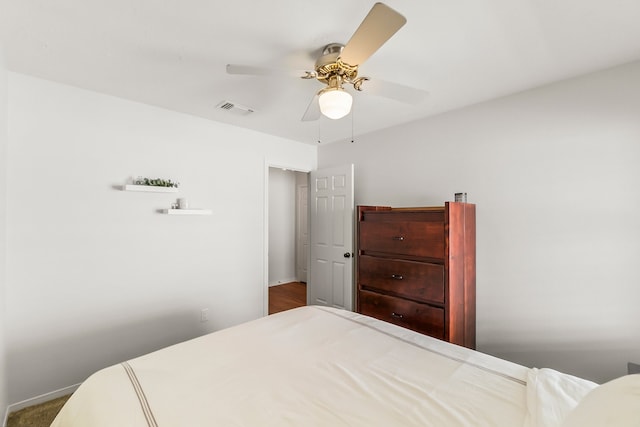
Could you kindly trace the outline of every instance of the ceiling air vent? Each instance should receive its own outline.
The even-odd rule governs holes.
[[[227,111],[233,113],[237,115],[248,115],[254,112],[254,110],[248,107],[228,101],[221,101],[216,107],[216,108]]]

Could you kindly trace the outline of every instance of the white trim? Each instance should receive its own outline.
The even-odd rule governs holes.
[[[263,217],[264,220],[263,225],[264,232],[263,239],[263,281],[262,285],[263,299],[263,315],[267,316],[269,312],[268,290],[269,286],[269,271],[268,267],[269,263],[269,185],[269,167],[285,169],[299,172],[310,173],[312,169],[303,166],[299,167],[294,165],[289,165],[273,162],[273,160],[265,157],[264,160],[263,183],[264,184]]]
[[[76,391],[81,384],[80,383],[50,392],[28,399],[12,404],[7,407],[3,423],[3,427],[6,427],[8,416],[11,413],[22,409],[31,406],[46,402],[72,393]]]
[[[263,279],[261,284],[263,296],[263,316],[269,316],[269,300],[268,296],[269,280],[269,233],[269,172],[270,164],[269,160],[265,158],[263,176],[263,198],[264,196],[263,205]]]

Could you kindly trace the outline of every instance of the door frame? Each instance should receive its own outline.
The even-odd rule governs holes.
[[[309,174],[312,169],[309,169],[307,164],[303,166],[298,165],[284,164],[265,159],[264,166],[264,193],[263,216],[264,220],[263,227],[264,232],[263,239],[263,281],[262,285],[263,303],[263,316],[267,316],[269,313],[269,258],[269,168],[276,168],[284,169]]]

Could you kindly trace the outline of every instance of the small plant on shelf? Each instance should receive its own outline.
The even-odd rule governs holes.
[[[150,179],[145,177],[137,177],[134,182],[135,185],[142,185],[160,187],[164,187],[179,188],[179,182],[174,182],[169,179],[167,180],[158,178],[154,179]]]

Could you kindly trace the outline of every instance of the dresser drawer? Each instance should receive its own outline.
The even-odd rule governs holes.
[[[359,257],[358,269],[359,273],[358,282],[359,286],[392,293],[412,299],[424,301],[444,303],[445,294],[444,271],[443,265],[429,263],[380,258],[364,255]]]
[[[383,221],[379,222],[373,221],[361,221],[359,225],[359,250],[364,253],[372,252],[396,255],[444,259],[445,247],[444,222],[398,221]]]
[[[437,308],[424,304],[410,301],[399,298],[366,291],[359,291],[359,301],[360,313],[428,335],[441,339],[445,339],[445,316],[444,309]]]

